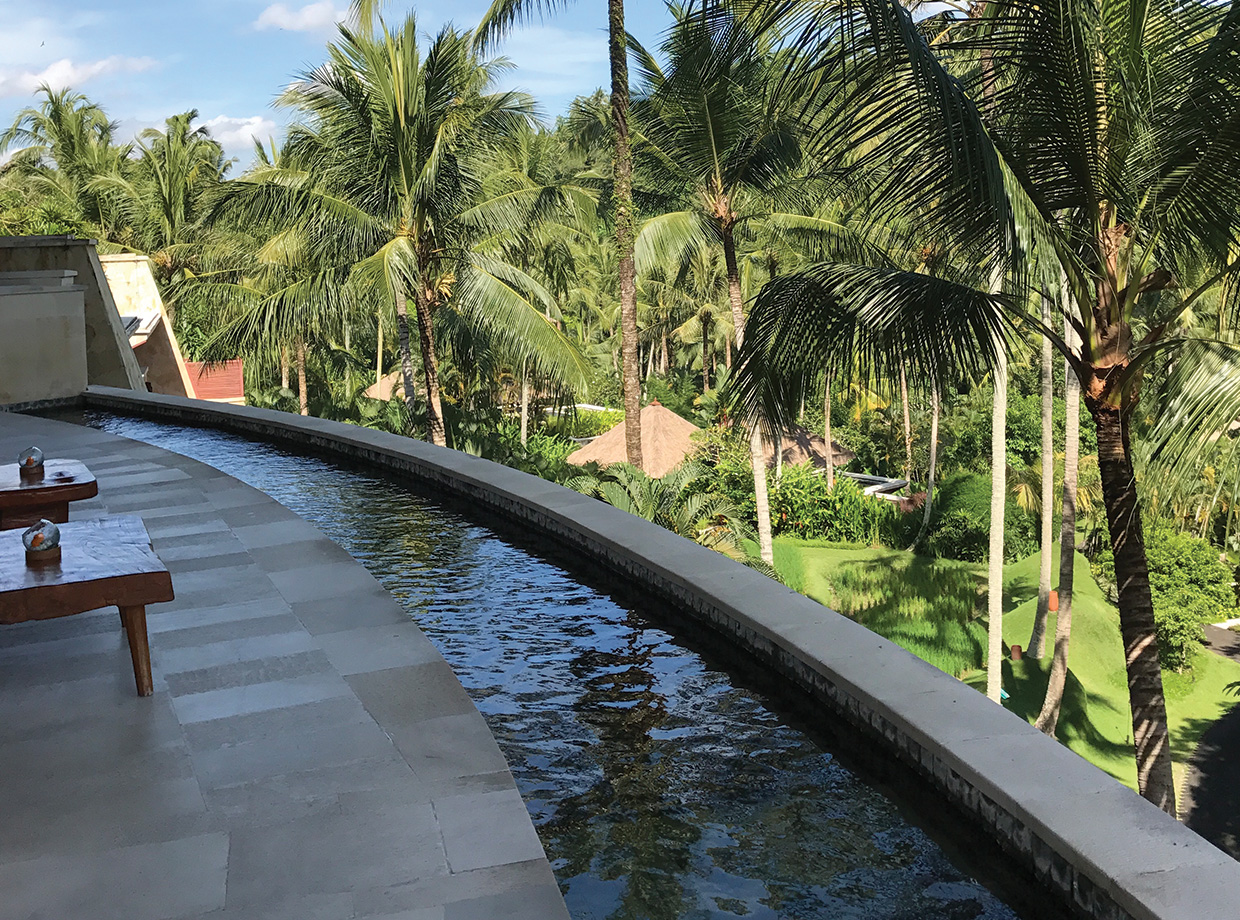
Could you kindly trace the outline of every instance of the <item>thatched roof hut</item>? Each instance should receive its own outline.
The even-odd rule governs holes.
[[[691,439],[699,429],[695,425],[663,406],[656,400],[641,410],[643,468],[651,477],[660,478],[682,463],[696,448]],[[602,466],[627,461],[624,421],[567,457],[567,462],[581,466],[594,461]]]
[[[404,392],[402,369],[398,368],[382,377],[378,382],[368,387],[362,394],[365,398],[389,401],[394,398],[403,398]]]
[[[811,462],[816,468],[825,469],[828,461],[828,452],[825,439],[798,425],[784,433],[782,444],[782,463],[788,466]],[[832,451],[835,467],[843,466],[855,459],[856,454],[833,441]],[[774,445],[764,440],[764,446],[768,467],[774,468],[776,464]]]

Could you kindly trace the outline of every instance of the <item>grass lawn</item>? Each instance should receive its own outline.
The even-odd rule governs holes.
[[[890,549],[858,548],[778,537],[775,543],[775,565],[789,585],[811,597],[851,615],[939,667],[984,691],[985,625],[982,616],[962,625],[968,607],[984,614],[981,594],[985,577],[985,566],[919,557]],[[1124,662],[1116,608],[1108,602],[1090,574],[1087,560],[1077,555],[1073,625],[1068,684],[1057,733],[1060,742],[1131,787],[1136,788]],[[1190,674],[1164,673],[1177,783],[1183,779],[1184,766],[1206,728],[1238,700],[1226,686],[1240,680],[1240,664],[1203,651]],[[1039,555],[1005,567],[1004,642],[1027,646],[1036,606]],[[1006,707],[1032,722],[1044,697],[1055,626],[1052,613],[1045,660],[1004,661],[1004,687],[1010,695]]]

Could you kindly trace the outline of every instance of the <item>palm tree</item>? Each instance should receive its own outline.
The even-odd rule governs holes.
[[[641,393],[636,282],[634,251],[636,219],[632,191],[632,161],[629,126],[629,87],[626,32],[623,0],[608,0],[608,46],[611,86],[611,132],[614,149],[612,168],[612,190],[621,313],[622,384],[626,427],[626,452],[629,463],[640,469],[642,465],[640,414]],[[485,46],[509,30],[513,25],[536,12],[550,12],[566,4],[568,0],[494,0],[475,32],[477,44]],[[355,0],[359,4],[371,7],[376,0]]]
[[[1073,589],[1076,543],[1077,486],[1080,442],[1079,430],[1080,402],[1080,384],[1070,363],[1065,358],[1065,408],[1066,412],[1064,466],[1060,544],[1059,610],[1057,614],[1055,643],[1044,703],[1035,722],[1036,727],[1050,736],[1055,735],[1065,689],[1072,622]],[[1075,335],[1070,323],[1065,320],[1065,342],[1075,347]]]
[[[1049,613],[1052,572],[1054,456],[1053,421],[1053,344],[1048,336],[1043,336],[1041,355],[1042,379],[1042,446],[1041,469],[1041,524],[1039,588],[1035,617],[1028,646],[1030,656],[1039,659],[1045,656],[1045,631]],[[1041,309],[1043,325],[1049,326],[1052,319],[1049,301],[1044,296]]]
[[[636,51],[642,77],[641,97],[634,106],[640,130],[636,151],[644,178],[653,190],[681,207],[648,219],[636,240],[638,267],[685,264],[696,249],[716,244],[722,248],[736,347],[740,348],[746,334],[742,286],[737,253],[737,236],[753,222],[772,213],[773,198],[801,164],[801,150],[791,121],[785,117],[777,95],[776,71],[752,34],[736,22],[709,18],[680,10],[664,44],[666,67],[639,45]],[[749,423],[761,556],[770,565],[773,561],[761,422],[755,417]]]
[[[37,107],[28,107],[19,112],[10,127],[0,135],[0,154],[11,152],[10,160],[0,170],[8,180],[19,180],[29,186],[41,206],[83,223],[104,238],[113,239],[118,232],[116,212],[92,183],[103,176],[121,177],[130,164],[128,158],[133,145],[116,143],[114,139],[117,126],[96,103],[68,88],[56,91],[44,84],[37,91],[43,98]]]
[[[1065,308],[1082,341],[1072,349],[1052,329],[1044,329],[1071,364],[1098,432],[1100,471],[1117,578],[1140,794],[1174,815],[1175,800],[1168,729],[1132,451],[1132,419],[1143,371],[1152,357],[1178,345],[1167,333],[1176,317],[1240,270],[1240,144],[1235,143],[1240,116],[1234,60],[1240,49],[1240,6],[1156,0],[1122,16],[1100,0],[1018,0],[986,7],[987,26],[950,43],[930,45],[906,9],[890,0],[784,4],[776,12],[801,46],[840,51],[825,66],[844,91],[882,92],[883,107],[855,106],[841,122],[822,129],[829,142],[848,148],[849,138],[882,139],[856,163],[892,194],[874,199],[876,208],[916,209],[931,231],[941,231],[958,252],[975,251],[1013,260],[1020,279],[1023,258],[1035,253],[1045,273],[1064,271],[1071,297]],[[1009,300],[957,281],[839,265],[820,265],[767,285],[750,316],[749,397],[775,406],[777,393],[761,384],[788,380],[842,358],[834,341],[860,341],[873,364],[908,361],[928,378],[950,381],[959,371],[995,365],[1005,344],[999,329],[1016,320]],[[1204,256],[1212,268],[1192,289],[1174,285],[1183,265]],[[1152,321],[1137,329],[1138,306],[1158,302]],[[940,18],[966,26],[961,15],[948,9]],[[980,59],[994,69],[983,77],[974,63]]]
[[[258,169],[234,185],[231,196],[244,213],[291,228],[312,261],[328,274],[347,269],[350,282],[369,298],[393,304],[406,401],[412,411],[415,389],[408,306],[412,299],[427,403],[427,429],[432,443],[446,445],[441,398],[435,316],[446,307],[456,315],[455,330],[481,332],[516,360],[528,358],[535,371],[585,389],[585,369],[579,354],[544,315],[552,299],[536,280],[503,258],[502,240],[575,203],[525,183],[498,187],[486,177],[496,169],[496,156],[532,119],[532,103],[520,93],[490,91],[499,65],[478,60],[469,35],[445,27],[422,55],[412,14],[398,30],[365,34],[342,27],[340,42],[329,46],[329,61],[289,87],[280,101],[303,117],[291,130],[287,147],[288,164]]]
[[[185,270],[194,260],[195,252],[188,244],[196,240],[199,221],[206,216],[209,198],[224,178],[229,166],[220,143],[211,138],[206,126],[193,127],[199,112],[192,110],[168,117],[163,130],[151,128],[140,133],[137,143],[140,155],[127,175],[112,174],[96,177],[91,183],[91,188],[111,200],[124,215],[133,235],[124,242],[150,256],[160,280],[166,284],[182,278]]]

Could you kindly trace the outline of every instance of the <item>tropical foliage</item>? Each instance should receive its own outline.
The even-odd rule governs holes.
[[[1074,552],[1080,544],[1119,603],[1141,792],[1174,811],[1160,667],[1191,668],[1202,621],[1229,613],[1233,558],[1240,549],[1240,310],[1240,5],[1202,1],[1006,0],[981,4],[908,4],[890,0],[780,0],[759,4],[712,0],[671,7],[661,46],[646,49],[625,34],[622,0],[608,0],[610,92],[584,90],[554,125],[543,122],[531,96],[502,88],[507,64],[489,49],[513,25],[564,6],[557,0],[494,0],[480,25],[420,35],[414,15],[387,22],[376,3],[356,1],[357,17],[278,98],[292,124],[282,144],[259,145],[241,171],[190,110],[127,140],[97,100],[44,86],[0,138],[0,234],[89,234],[103,249],[147,253],[188,357],[213,360],[244,356],[251,403],[386,429],[468,451],[574,487],[738,558],[773,557],[771,536],[887,546],[905,584],[880,592],[860,570],[840,574],[833,589],[857,604],[876,597],[871,625],[929,657],[929,636],[952,636],[940,665],[955,672],[985,665],[998,698],[1004,599],[993,574],[1002,563],[1043,551],[1030,653],[1039,657],[1053,628],[1054,658],[1038,727],[1053,733],[1068,685]],[[799,424],[852,454],[852,472],[910,480],[900,504],[864,497],[851,478],[767,460],[764,445]],[[706,430],[691,461],[661,480],[645,475],[638,409],[654,399]],[[624,418],[628,464],[583,471],[566,457]],[[991,562],[985,605],[950,560]],[[915,598],[930,589],[960,600],[938,621]],[[1059,614],[1050,624],[1051,556],[1059,535]]]

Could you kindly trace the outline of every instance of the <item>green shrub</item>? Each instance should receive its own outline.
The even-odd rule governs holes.
[[[825,476],[807,463],[783,468],[781,480],[777,486],[772,482],[771,497],[772,530],[776,534],[791,534],[802,538],[874,545],[894,545],[901,513],[894,503],[866,496],[853,479],[837,478],[833,489],[828,490]]]
[[[1219,559],[1219,550],[1207,541],[1176,530],[1168,521],[1154,520],[1145,533],[1146,552],[1161,662],[1168,668],[1181,671],[1190,666],[1203,637],[1202,624],[1222,620],[1234,615],[1237,605],[1231,568]],[[1095,577],[1114,602],[1117,598],[1114,561],[1109,541],[1105,541],[1090,565]]]
[[[564,414],[552,417],[546,424],[546,431],[567,438],[587,438],[596,437],[605,433],[624,420],[624,412],[620,409],[593,410],[579,409],[575,411],[564,410]]]
[[[990,476],[962,471],[947,477],[936,490],[931,526],[925,540],[925,548],[932,555],[972,562],[983,562],[988,557],[991,489]],[[1009,495],[1005,508],[1005,526],[1004,561],[1013,562],[1025,558],[1038,550],[1037,518],[1023,511]]]
[[[529,432],[525,446],[520,443],[520,424],[510,421],[492,425],[480,420],[462,423],[457,429],[455,445],[461,450],[549,480],[562,481],[580,471],[567,465],[566,457],[579,446],[562,437],[539,430]]]

